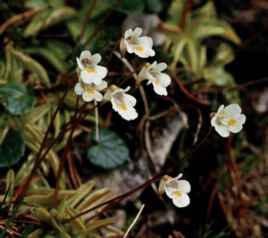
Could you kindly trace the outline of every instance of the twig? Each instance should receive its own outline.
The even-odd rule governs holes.
[[[187,21],[187,17],[188,15],[191,11],[193,3],[193,0],[186,0],[185,4],[184,5],[183,11],[182,12],[182,16],[179,22],[180,23],[178,23],[182,30],[183,28],[184,30]]]
[[[199,89],[199,92],[203,92],[206,93],[218,91],[219,92],[234,91],[232,90],[242,91],[247,89],[245,88],[252,86],[268,82],[268,77],[265,77],[263,78],[251,81],[241,84],[233,86],[227,87],[221,88],[223,87],[216,86],[208,88]]]
[[[142,85],[139,85],[139,90],[143,101],[145,113],[144,117],[147,118],[150,114],[149,106],[148,101],[146,95],[146,94]]]
[[[96,142],[99,142],[100,138],[99,131],[99,115],[98,110],[97,103],[98,102],[94,101],[95,107],[95,123],[96,137]]]
[[[181,91],[182,91],[187,98],[199,105],[205,106],[209,106],[209,102],[207,101],[202,100],[197,98],[192,94],[188,91],[184,85],[178,78],[174,77],[175,81],[179,87]]]
[[[115,51],[113,52],[116,57],[127,67],[132,74],[135,79],[138,80],[138,76],[133,67],[126,58],[121,55],[118,51]]]
[[[123,238],[127,238],[131,230],[137,222],[139,218],[140,217],[143,210],[144,210],[145,204],[142,204],[142,205],[138,213],[127,230],[123,237]]]
[[[196,131],[194,135],[193,145],[195,145],[197,143],[200,132],[203,122],[203,120],[202,115],[200,109],[197,108],[198,118],[197,126]]]

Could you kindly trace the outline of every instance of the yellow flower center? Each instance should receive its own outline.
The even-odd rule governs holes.
[[[82,87],[83,87],[85,92],[90,95],[93,95],[94,94],[96,89],[95,88],[94,86],[84,84]]]
[[[95,67],[89,66],[85,68],[86,72],[91,73],[95,73],[96,72]]]
[[[160,85],[160,81],[161,80],[157,79],[156,78],[155,83],[158,87]]]
[[[174,197],[178,198],[182,196],[182,193],[179,191],[174,191],[173,194]]]
[[[135,50],[140,52],[144,52],[144,47],[140,46],[136,46],[135,49]]]
[[[118,105],[119,109],[122,111],[127,111],[127,107],[126,103],[122,102],[121,101]]]
[[[228,121],[228,126],[235,126],[237,124],[237,120],[233,118],[230,118]]]

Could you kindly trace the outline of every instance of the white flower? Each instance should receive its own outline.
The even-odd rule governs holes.
[[[82,96],[82,98],[85,102],[98,101],[96,102],[102,101],[103,97],[103,95],[99,92],[101,91],[106,88],[107,88],[107,83],[106,81],[102,81],[99,85],[93,84],[95,83],[87,84],[84,83],[80,81],[75,85],[74,90],[77,95]]]
[[[103,79],[106,77],[107,73],[107,68],[102,66],[98,65],[101,60],[101,55],[99,54],[94,54],[93,56],[89,50],[85,50],[81,52],[80,57],[76,59],[80,72],[80,79],[85,83],[91,84],[89,83],[101,84]]]
[[[153,41],[151,37],[145,36],[141,36],[142,32],[141,28],[138,27],[134,30],[130,29],[125,32],[123,37],[120,43],[120,47],[122,51],[127,50],[127,52],[131,54],[134,53],[138,56],[142,58],[145,58],[150,57],[155,55],[155,51],[152,49],[153,45]]]
[[[172,201],[175,206],[180,208],[188,206],[190,203],[190,199],[188,195],[188,194],[191,190],[191,186],[189,182],[186,180],[180,179],[182,176],[182,174],[179,174],[178,176],[174,178],[167,176],[165,176],[164,190],[167,196],[172,199]]]
[[[142,80],[147,79],[149,84],[153,84],[153,88],[154,90],[157,94],[166,96],[167,94],[167,90],[166,88],[170,85],[171,81],[171,79],[169,75],[165,73],[161,72],[163,71],[167,68],[167,64],[165,63],[157,63],[155,60],[155,62],[151,64],[149,63],[146,64],[142,69],[139,74],[139,80]]]
[[[154,45],[160,46],[160,45],[164,44],[164,43],[166,39],[166,34],[162,32],[158,29],[161,22],[161,21],[158,15],[154,14],[148,14],[132,13],[134,14],[129,14],[123,23],[122,28],[125,32],[128,29],[133,28],[140,27],[143,29],[143,33],[148,36],[152,37]]]
[[[246,120],[246,116],[243,114],[241,114],[241,109],[239,105],[237,104],[231,104],[226,107],[223,106],[225,105],[221,105],[216,113],[211,120],[211,124],[219,134],[223,137],[227,137],[232,133],[237,133],[241,131],[244,124]]]
[[[132,96],[126,93],[129,89],[129,86],[125,89],[120,88],[114,85],[110,86],[105,95],[106,99],[111,101],[113,109],[117,112],[126,120],[132,120],[137,119],[138,115],[135,108],[134,107],[136,104],[136,99]]]

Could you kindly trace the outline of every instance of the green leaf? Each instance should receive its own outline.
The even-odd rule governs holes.
[[[25,146],[21,132],[17,130],[16,130],[11,129],[8,133],[5,138],[3,142],[0,146],[0,168],[13,166],[14,165],[18,162],[23,155],[25,150]]]
[[[40,13],[33,17],[32,21],[29,23],[24,31],[24,36],[27,37],[33,36],[37,34],[42,28],[44,24],[44,23],[49,16],[51,9],[46,9],[44,8]]]
[[[241,44],[241,41],[239,37],[229,24],[223,21],[216,19],[210,19],[204,18],[206,19],[197,19],[193,21],[190,27],[190,31],[191,31],[193,37],[196,39],[202,40],[213,36],[219,36],[229,40],[236,44]]]
[[[12,53],[24,66],[26,68],[37,75],[39,79],[43,81],[49,88],[50,85],[50,81],[47,73],[43,66],[38,62],[32,58],[28,55],[18,50],[12,49]]]
[[[50,64],[54,66],[55,69],[59,72],[66,72],[67,70],[67,66],[65,62],[61,59],[58,56],[56,52],[56,51],[45,48],[32,47],[25,50],[27,53],[32,54],[40,55],[47,60]]]
[[[76,12],[73,8],[69,7],[60,7],[54,10],[50,8],[44,10],[39,14],[34,17],[32,21],[28,25],[24,32],[24,36],[27,37],[34,36],[38,34],[41,31],[48,28],[49,27],[57,24],[71,18],[71,17],[75,16]]]
[[[48,18],[46,20],[43,25],[42,30],[47,28],[53,25],[57,24],[66,20],[74,16],[75,16],[76,12],[73,8],[65,6],[60,8],[59,8],[52,12]]]
[[[100,140],[97,145],[90,147],[88,151],[87,156],[91,163],[95,165],[104,169],[113,169],[123,164],[129,160],[129,151],[127,146],[123,139],[119,137],[116,133],[108,129],[101,129],[100,132]]]
[[[29,111],[33,106],[35,102],[34,94],[30,91],[32,90],[27,89],[25,85],[21,84],[18,84],[11,82],[10,83],[0,86],[0,101],[7,110],[9,112],[14,115],[20,115],[25,113]]]

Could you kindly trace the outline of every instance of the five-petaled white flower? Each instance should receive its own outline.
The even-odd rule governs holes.
[[[134,53],[138,56],[142,58],[147,58],[155,55],[155,51],[152,49],[153,45],[153,41],[151,37],[145,36],[141,36],[142,34],[142,29],[138,27],[133,30],[131,29],[127,30],[124,34],[124,36],[121,40],[120,45],[121,51],[123,51],[127,50],[127,52],[131,54]]]
[[[125,119],[126,120],[132,120],[137,119],[138,115],[135,108],[134,107],[136,104],[136,99],[132,96],[126,93],[130,88],[128,87],[125,89],[120,88],[115,85],[111,85],[107,91],[105,95],[106,99],[111,101],[112,105],[112,108],[121,115],[121,117]]]
[[[93,56],[89,50],[85,50],[81,52],[80,57],[76,59],[79,68],[81,81],[88,84],[93,83],[97,85],[103,83],[102,80],[106,77],[107,73],[107,68],[102,66],[98,65],[101,60],[101,55],[99,54],[94,54]]]
[[[188,206],[190,203],[190,199],[188,195],[188,194],[191,190],[191,186],[189,182],[187,180],[179,179],[183,176],[180,173],[177,177],[173,178],[169,176],[164,176],[164,181],[165,179],[164,186],[164,190],[167,196],[172,199],[172,201],[175,206],[180,208]]]
[[[85,102],[98,101],[96,102],[102,101],[103,97],[103,95],[99,92],[107,88],[107,82],[103,80],[102,81],[101,83],[97,85],[93,83],[87,84],[80,81],[76,84],[74,90],[77,95],[82,96],[82,98]]]
[[[153,64],[148,63],[143,67],[139,74],[139,80],[143,80],[146,79],[148,80],[148,84],[153,84],[153,88],[154,90],[157,94],[166,96],[167,94],[167,90],[166,88],[170,85],[171,81],[171,79],[169,75],[165,73],[161,72],[163,71],[167,68],[167,64],[165,63],[157,63],[156,61],[152,63]]]
[[[211,120],[211,124],[219,134],[223,137],[227,137],[232,133],[237,133],[241,131],[244,124],[246,120],[246,116],[243,114],[241,114],[241,109],[239,105],[237,104],[231,104],[225,107],[223,106],[225,105],[221,105],[218,110],[212,118]]]

